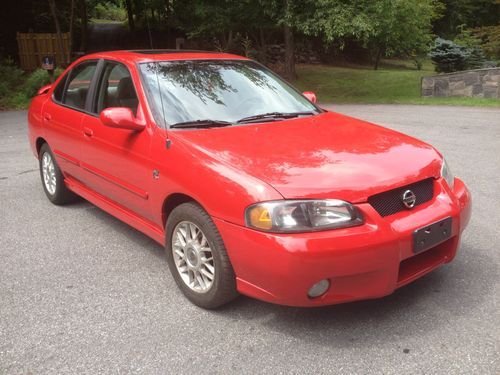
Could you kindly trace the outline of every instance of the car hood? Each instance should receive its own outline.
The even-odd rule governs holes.
[[[433,147],[425,143],[395,131],[336,113],[326,112],[319,115],[282,121],[218,128],[170,131],[170,136],[175,141],[179,141],[226,165],[262,180],[277,190],[286,199],[330,198],[341,199],[355,203],[365,201],[371,195],[430,177],[438,177],[440,172],[441,157]]]

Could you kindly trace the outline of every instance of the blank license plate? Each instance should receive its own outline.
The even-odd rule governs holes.
[[[420,252],[428,249],[450,238],[452,229],[452,219],[453,218],[449,217],[440,221],[421,228],[414,231],[413,236],[413,247],[415,254]]]

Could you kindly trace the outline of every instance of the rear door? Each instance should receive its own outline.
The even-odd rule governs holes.
[[[80,167],[81,154],[82,150],[81,146],[83,138],[82,123],[83,115],[87,109],[86,104],[94,81],[97,65],[97,61],[93,60],[83,62],[74,67],[58,84],[53,93],[52,98],[45,103],[43,110],[43,117],[45,136],[48,143],[52,150],[61,169],[66,176],[70,176],[79,180],[82,178],[82,171]]]
[[[149,158],[150,145],[152,133],[149,126],[141,132],[107,127],[101,122],[99,115],[102,110],[111,107],[126,107],[131,109],[136,116],[142,116],[142,106],[138,98],[136,87],[139,80],[135,81],[129,69],[124,65],[115,61],[103,61],[103,65],[99,69],[99,78],[93,100],[91,113],[87,113],[83,115],[82,123],[83,131],[86,135],[82,150],[82,166],[84,170],[86,183],[95,191],[109,199],[129,209],[139,216],[148,219],[152,218],[149,202],[150,187],[153,179]]]

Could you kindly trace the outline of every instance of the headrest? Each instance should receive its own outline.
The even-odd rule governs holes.
[[[125,77],[121,79],[120,79],[119,83],[117,87],[117,98],[120,99],[132,99],[137,97],[135,91],[132,81],[131,77],[129,76],[130,77]]]

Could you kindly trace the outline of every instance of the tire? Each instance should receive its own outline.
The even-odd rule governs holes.
[[[47,143],[44,143],[41,148],[39,154],[39,163],[40,175],[44,191],[48,199],[55,205],[62,205],[73,201],[76,199],[76,195],[67,188],[64,182],[64,178],[58,165]],[[50,172],[44,171],[44,163],[51,162],[52,166],[48,165]],[[46,182],[45,177],[45,173],[50,173],[48,178],[51,182]]]
[[[207,309],[214,309],[228,303],[237,297],[236,280],[234,272],[221,237],[214,223],[206,211],[198,205],[190,202],[179,205],[170,213],[166,227],[166,255],[170,271],[179,288],[188,299],[197,306]],[[185,246],[181,247],[183,242],[179,242],[179,231],[182,238],[182,231],[186,232]],[[214,267],[213,279],[206,277],[210,272],[209,266]],[[194,229],[197,234],[193,236],[190,231]],[[203,260],[209,259],[211,254],[212,261],[203,262]],[[188,280],[194,280],[190,287]],[[179,255],[179,251],[184,253],[184,257]],[[193,263],[189,260],[194,257]],[[206,280],[202,283],[199,279]]]

